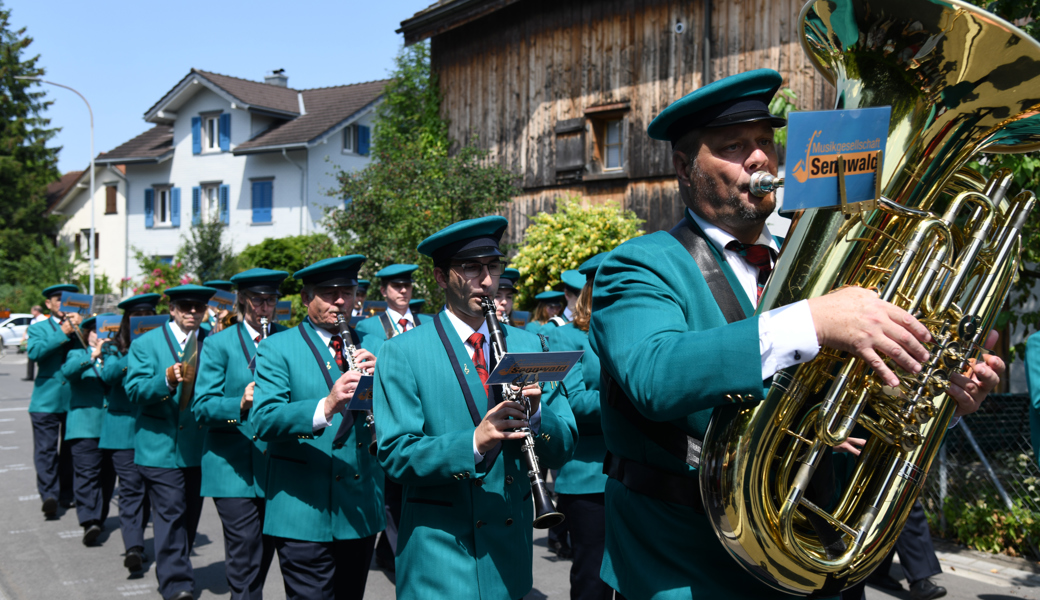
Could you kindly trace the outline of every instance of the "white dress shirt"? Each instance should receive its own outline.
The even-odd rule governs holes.
[[[180,349],[183,350],[187,341],[189,335],[194,335],[197,339],[198,333],[198,329],[191,332],[187,332],[180,328],[176,321],[170,320],[168,325],[173,336]],[[166,382],[169,389],[172,391],[177,387],[178,383],[167,378]]]
[[[573,321],[573,312],[569,307],[565,307],[563,312],[563,316],[566,321],[569,322]]]
[[[388,306],[386,312],[395,330],[399,333],[403,333],[405,331],[401,331],[400,319],[405,318],[408,322],[408,327],[404,330],[409,330],[415,327],[415,320],[410,308],[406,308],[406,312],[403,314],[399,313]]]
[[[762,379],[769,379],[778,371],[813,359],[819,351],[819,344],[808,303],[803,300],[793,304],[762,313],[759,317],[759,329]],[[728,243],[736,239],[733,235],[706,221],[687,208],[687,216],[695,221],[709,240],[720,252],[731,268],[752,305],[757,307],[757,285],[759,269],[749,263],[737,252],[725,248]],[[756,243],[766,245],[778,251],[777,245],[766,225]]]
[[[244,321],[243,324],[247,331],[246,332],[250,340],[254,340],[254,347],[258,346],[259,342],[255,341],[260,335],[260,332],[252,328],[248,323]]]
[[[325,418],[325,404],[328,399],[327,395],[317,406],[312,421],[312,426],[315,433],[327,427],[331,426],[331,422]],[[315,330],[324,343],[328,351],[331,358],[335,363],[336,354],[331,345],[333,333],[320,327],[314,326]],[[350,345],[350,339],[343,341],[345,347]]]
[[[477,348],[467,341],[473,333],[479,333],[483,335],[482,349],[488,369],[490,369],[492,358],[491,360],[489,332],[486,321],[482,321],[479,329],[474,329],[456,316],[449,308],[446,313],[450,322],[463,342],[468,354],[472,358]],[[529,420],[529,426],[533,433],[537,432],[540,426],[541,412],[541,403],[539,407]],[[475,464],[479,464],[484,459],[484,455],[478,451],[476,441],[476,431],[474,431],[473,440],[473,451]]]

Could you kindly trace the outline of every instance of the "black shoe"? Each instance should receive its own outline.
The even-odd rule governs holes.
[[[194,600],[193,593],[185,590],[177,593],[170,597],[164,600]]]
[[[866,578],[867,583],[889,591],[903,591],[903,588],[900,582],[888,574],[876,571]]]
[[[99,523],[95,521],[84,525],[83,544],[87,546],[93,546],[102,531]]]
[[[135,573],[142,570],[145,559],[143,548],[136,546],[126,551],[124,562],[124,567],[128,568],[130,572]]]
[[[554,552],[557,556],[559,558],[563,560],[569,560],[573,558],[573,551],[567,543],[562,541],[557,540],[548,544],[550,550]]]
[[[64,500],[60,501],[61,506],[66,509],[71,509],[75,507],[75,501],[73,500]]]
[[[47,518],[51,518],[55,517],[57,512],[58,506],[58,501],[52,497],[48,497],[43,501],[42,508],[43,512]]]
[[[930,600],[943,597],[948,593],[944,587],[934,584],[930,579],[926,578],[912,584],[910,587],[910,596],[912,600]]]

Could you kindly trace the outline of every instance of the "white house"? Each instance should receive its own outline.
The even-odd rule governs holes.
[[[118,291],[120,280],[127,274],[127,209],[126,194],[127,180],[124,167],[110,164],[95,167],[94,222],[94,254],[96,279],[106,275],[113,289]],[[67,173],[63,178],[72,176],[73,180],[64,185],[49,205],[50,212],[68,217],[58,234],[59,240],[85,260],[89,260],[91,219],[90,206],[90,176],[88,170]],[[88,267],[84,264],[82,271],[87,272]]]
[[[127,276],[139,275],[133,251],[139,250],[150,256],[172,258],[192,224],[216,218],[227,224],[234,251],[268,239],[318,231],[325,207],[343,202],[325,193],[337,185],[333,175],[336,167],[351,172],[367,165],[371,123],[387,81],[379,81],[307,90],[288,89],[286,76],[277,71],[261,83],[194,69],[145,113],[145,120],[156,126],[96,159],[98,166],[125,165]]]

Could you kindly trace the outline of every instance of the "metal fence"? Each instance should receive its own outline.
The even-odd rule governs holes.
[[[947,433],[938,458],[930,470],[921,499],[925,507],[933,516],[932,524],[938,533],[949,533],[948,525],[940,508],[949,500],[973,503],[984,502],[991,507],[1008,507],[1019,502],[1024,507],[1040,513],[1040,472],[1031,442],[1028,394],[993,394],[988,397],[978,412],[963,418],[961,422]]]

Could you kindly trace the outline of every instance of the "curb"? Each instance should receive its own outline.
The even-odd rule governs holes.
[[[945,572],[996,586],[1015,586],[1040,587],[1040,564],[1027,559],[987,553],[974,550],[943,540],[935,539],[934,544],[937,557]]]

